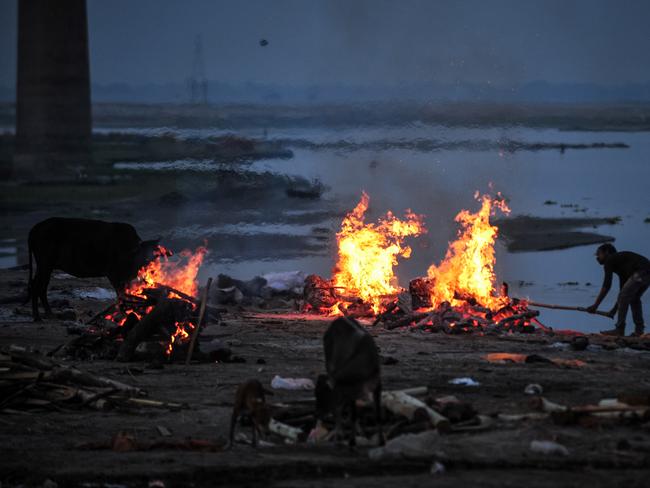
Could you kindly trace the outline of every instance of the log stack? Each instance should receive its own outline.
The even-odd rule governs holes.
[[[391,296],[380,296],[384,303],[382,312],[375,315],[371,307],[357,297],[346,295],[345,290],[334,287],[331,282],[315,275],[311,275],[305,281],[304,310],[324,314],[341,314],[351,317],[374,317],[373,326],[380,325],[389,330],[404,327],[409,327],[432,332],[443,332],[449,334],[459,334],[477,332],[512,332],[531,333],[537,330],[536,326],[543,330],[547,330],[537,319],[539,311],[530,309],[526,302],[515,299],[508,299],[504,305],[495,311],[483,306],[473,297],[457,293],[454,297],[454,305],[446,301],[436,307],[432,307],[430,288],[433,282],[427,278],[416,278],[409,283],[408,291],[403,291]]]
[[[47,356],[16,346],[12,346],[0,353],[0,412],[9,413],[20,411],[60,411],[86,409],[105,411],[114,408],[130,408],[147,407],[181,409],[183,404],[164,402],[146,398],[147,394],[144,390],[110,378],[96,375],[66,364],[61,363]]]
[[[64,352],[73,357],[99,357],[103,359],[116,359],[120,361],[131,361],[136,358],[138,347],[145,342],[159,343],[159,348],[149,348],[146,359],[150,359],[158,354],[169,360],[185,358],[189,344],[189,340],[198,321],[201,301],[178,290],[164,285],[144,289],[140,295],[123,294],[118,301],[91,319],[87,325],[92,326],[80,337],[67,344]],[[220,320],[220,310],[205,303],[203,323]],[[203,301],[207,300],[204,294]]]

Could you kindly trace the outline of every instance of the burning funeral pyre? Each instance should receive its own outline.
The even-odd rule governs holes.
[[[187,249],[176,255],[159,245],[153,260],[139,270],[137,278],[119,294],[117,302],[98,315],[96,319],[107,321],[115,326],[109,329],[108,338],[119,346],[116,355],[118,360],[127,361],[133,358],[137,348],[142,342],[150,340],[159,344],[165,356],[170,359],[174,356],[184,356],[187,352],[187,347],[192,333],[198,325],[200,302],[197,297],[198,293],[197,274],[208,249],[202,245],[193,252]],[[211,307],[207,307],[207,315],[214,317],[219,314]]]
[[[399,220],[390,211],[376,223],[365,223],[365,216],[369,201],[368,195],[364,193],[358,205],[343,220],[340,231],[337,235],[338,260],[330,280],[314,275],[307,277],[305,285],[306,309],[320,313],[358,317],[375,317],[375,324],[382,323],[389,329],[405,326],[416,327],[436,332],[459,333],[507,330],[530,332],[535,331],[535,324],[543,328],[537,319],[538,311],[528,309],[526,301],[509,298],[507,284],[497,287],[494,268],[496,260],[494,248],[499,229],[489,221],[497,212],[509,213],[509,208],[501,196],[474,195],[481,206],[477,212],[463,210],[454,218],[459,225],[457,238],[450,243],[445,257],[438,265],[432,264],[427,271],[427,276],[412,280],[407,290],[398,288],[394,271],[398,257],[409,258],[412,250],[402,242],[406,237],[419,235],[425,232],[423,217],[407,211],[404,220]]]

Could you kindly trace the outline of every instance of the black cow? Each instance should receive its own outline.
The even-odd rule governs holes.
[[[96,220],[67,218],[51,218],[38,223],[30,230],[28,238],[29,266],[29,298],[31,298],[34,321],[39,321],[38,301],[39,297],[48,316],[52,313],[47,298],[47,291],[52,271],[57,269],[77,277],[107,277],[118,294],[122,291],[129,282],[136,277],[139,269],[153,259],[159,240],[142,241],[133,226],[125,223],[113,223]],[[32,256],[37,265],[36,272],[32,279]]]
[[[350,409],[352,428],[349,440],[350,447],[355,446],[356,423],[357,417],[356,400],[371,393],[374,399],[376,419],[379,429],[379,441],[383,446],[384,440],[381,419],[381,395],[380,358],[373,337],[353,318],[342,317],[333,321],[325,333],[323,338],[327,376],[322,375],[317,379],[316,392],[317,415],[321,417],[330,410],[335,412],[337,438],[342,434],[341,418],[342,410],[348,405]]]

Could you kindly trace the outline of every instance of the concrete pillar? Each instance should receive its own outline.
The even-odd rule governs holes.
[[[36,180],[51,180],[70,179],[90,160],[91,120],[89,61],[86,0],[18,0],[18,49],[16,119],[16,142],[14,162],[14,174]]]

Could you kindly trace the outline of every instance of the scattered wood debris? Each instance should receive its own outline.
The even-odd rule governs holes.
[[[149,407],[170,409],[174,410],[184,408],[183,404],[155,400],[146,398],[147,394],[145,390],[106,377],[94,375],[78,368],[58,362],[44,355],[29,351],[21,347],[13,346],[0,353],[0,412],[7,413],[30,410],[61,410],[86,408],[96,410],[108,410],[114,408],[128,408]]]

